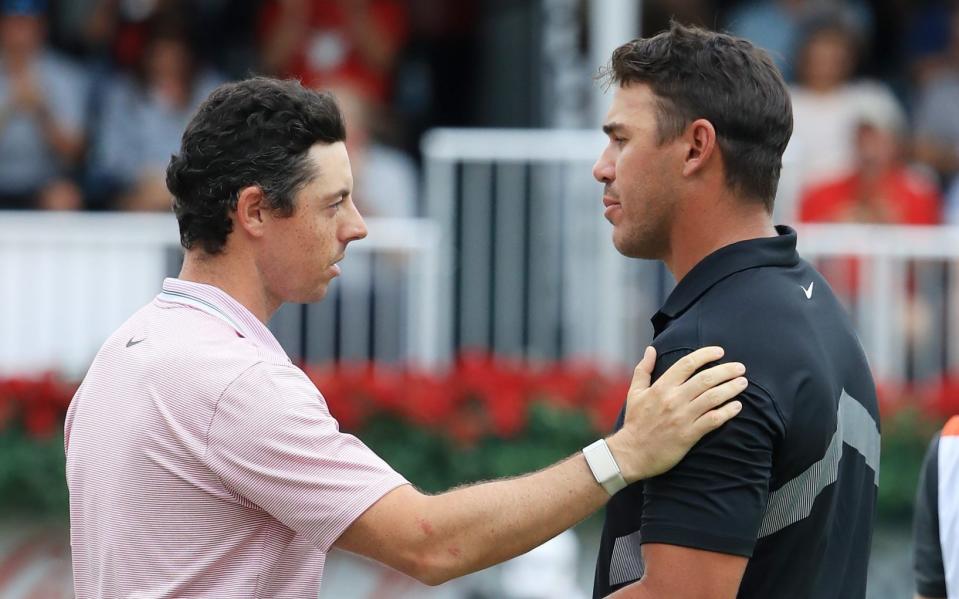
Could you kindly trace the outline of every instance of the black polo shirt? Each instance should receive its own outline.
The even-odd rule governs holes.
[[[750,557],[737,597],[756,599],[855,599],[864,597],[878,482],[879,444],[878,411],[873,381],[864,353],[846,313],[822,276],[796,253],[796,232],[786,227],[777,227],[778,236],[734,243],[706,257],[684,277],[652,320],[658,357],[654,379],[683,356],[700,347],[718,344],[726,349],[724,360],[744,362],[749,385],[741,396],[743,411],[727,424],[702,439],[674,469],[658,477],[629,486],[609,500],[595,578],[594,597],[603,597],[643,576],[642,543],[661,543]]]

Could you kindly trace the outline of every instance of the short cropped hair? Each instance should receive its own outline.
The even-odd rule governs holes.
[[[660,144],[676,139],[692,121],[701,118],[708,120],[715,128],[725,167],[726,184],[748,198],[763,202],[767,210],[772,211],[782,165],[782,155],[792,134],[793,118],[790,96],[782,76],[767,53],[743,39],[694,27],[684,26],[673,21],[669,30],[650,38],[633,40],[616,49],[609,64],[602,69],[600,76],[608,85],[617,84],[625,86],[635,83],[648,85],[658,100],[657,128]]]
[[[267,199],[269,208],[282,217],[292,216],[295,194],[317,175],[316,167],[309,161],[308,150],[316,143],[333,143],[346,140],[343,116],[332,95],[305,88],[299,82],[258,77],[219,86],[201,105],[184,132],[179,153],[172,156],[166,174],[167,187],[173,196],[173,209],[179,225],[181,243],[187,250],[199,245],[209,254],[221,253],[232,230],[231,212],[236,210],[239,192],[247,186],[259,186]]]

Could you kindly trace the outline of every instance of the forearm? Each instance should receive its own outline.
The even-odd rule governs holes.
[[[488,567],[526,552],[574,525],[604,505],[610,496],[595,480],[583,456],[579,454],[546,469],[523,477],[496,481],[459,488],[437,496],[426,497],[423,513],[419,526],[429,557],[426,569],[440,582]]]
[[[408,485],[396,488],[376,501],[340,535],[335,546],[387,564],[428,584],[437,584],[522,554],[582,520],[606,503],[609,494],[596,480],[582,453],[577,454],[544,470],[523,477],[472,485],[434,496],[425,496]],[[605,441],[615,463],[613,467],[602,453],[592,453],[592,462],[607,482],[615,481],[616,466],[627,483],[657,475],[674,466],[695,442],[740,411],[742,403],[737,401],[722,405],[744,390],[743,364],[726,363],[695,374],[699,368],[722,357],[722,351],[715,347],[698,350],[673,365],[652,388],[649,384],[656,353],[650,347],[637,367],[627,400],[623,427]]]

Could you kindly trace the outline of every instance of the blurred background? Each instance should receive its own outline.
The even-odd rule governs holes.
[[[880,513],[870,580],[870,598],[912,597],[909,529],[918,470],[926,443],[947,416],[959,408],[959,2],[927,0],[109,0],[0,0],[0,597],[72,597],[62,431],[65,408],[101,342],[180,268],[181,255],[163,172],[193,111],[216,84],[257,74],[299,78],[306,85],[334,91],[346,114],[357,201],[371,234],[352,248],[329,298],[315,306],[285,306],[270,325],[280,341],[316,382],[344,429],[358,435],[414,483],[427,490],[540,468],[611,430],[633,367],[652,335],[648,321],[674,285],[661,265],[626,260],[614,251],[591,167],[606,141],[598,129],[610,98],[593,76],[621,42],[663,30],[671,18],[740,35],[769,50],[792,86],[796,128],[784,162],[775,220],[799,228],[801,252],[821,269],[851,311],[877,378],[884,413]],[[600,521],[595,517],[549,545],[510,563],[433,590],[348,555],[332,555],[322,598],[589,597]]]

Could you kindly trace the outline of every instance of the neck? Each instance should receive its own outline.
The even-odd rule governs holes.
[[[245,307],[265,325],[282,303],[271,296],[259,279],[258,270],[252,266],[253,262],[249,260],[243,260],[228,248],[222,254],[212,255],[206,253],[201,249],[194,249],[187,252],[179,276],[182,280],[210,285],[219,288]]]
[[[682,205],[671,232],[670,254],[663,260],[678,283],[688,272],[707,256],[724,247],[742,241],[765,237],[773,237],[777,234],[770,215],[760,202],[750,202],[730,196],[713,197],[708,199],[698,198]]]

